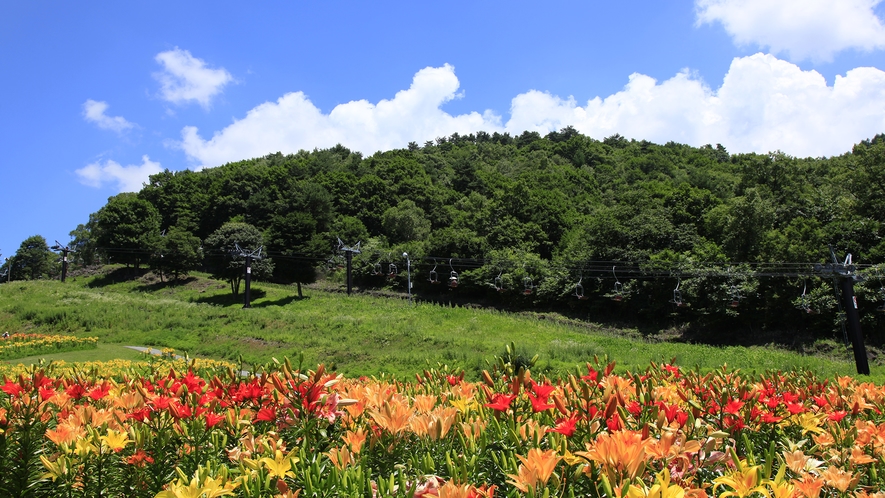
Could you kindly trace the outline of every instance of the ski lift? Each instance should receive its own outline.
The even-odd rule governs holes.
[[[677,307],[685,307],[686,303],[683,300],[682,295],[680,290],[681,282],[681,277],[678,277],[677,285],[673,292],[673,298],[669,301]]]
[[[523,294],[526,295],[530,295],[532,294],[535,287],[532,280],[530,276],[527,276],[523,278],[524,288]]]
[[[436,270],[437,266],[436,262],[432,270],[430,271],[428,281],[432,284],[438,284],[440,283],[437,271]]]
[[[728,268],[728,280],[731,284],[728,292],[729,296],[726,300],[730,308],[735,309],[739,307],[740,302],[742,298],[739,287],[734,283],[735,281],[731,275],[732,268]]]
[[[448,286],[453,289],[457,287],[459,283],[458,274],[454,269],[452,265],[452,261],[451,258],[449,263],[451,268]]]
[[[729,293],[730,293],[730,300],[729,307],[733,309],[738,308],[739,304],[742,299],[739,288],[735,285],[731,285]]]
[[[394,263],[390,263],[388,267],[388,277],[392,279],[397,277],[397,273],[398,273],[397,267]]]
[[[578,282],[575,286],[575,291],[573,295],[577,297],[580,300],[585,300],[589,298],[584,294],[584,289],[582,285],[582,277],[580,277]]]
[[[373,275],[378,276],[382,275],[383,274],[382,270],[382,266],[380,262],[376,262],[373,266]]]
[[[813,315],[817,314],[817,311],[812,308],[808,299],[806,291],[807,291],[807,282],[803,280],[803,291],[801,296],[800,301],[796,308],[804,311],[805,313]]]
[[[619,280],[617,276],[615,271],[616,267],[613,266],[612,270],[615,280],[614,289],[614,293],[611,299],[616,302],[620,302],[623,300],[624,296],[623,284]]]
[[[493,285],[497,292],[501,292],[505,291],[502,277],[503,272],[499,272],[498,276],[496,277],[495,277]]]
[[[326,264],[329,271],[334,271],[342,269],[343,267],[337,259],[338,258],[332,257],[326,261]]]

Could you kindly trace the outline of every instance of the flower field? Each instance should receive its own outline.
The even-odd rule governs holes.
[[[0,359],[19,358],[34,355],[85,349],[92,349],[96,347],[98,338],[92,337],[77,337],[69,335],[23,334],[12,334],[7,337],[0,338]]]
[[[306,371],[282,362],[245,377],[226,364],[173,361],[85,368],[32,368],[6,373],[0,393],[0,496],[244,497],[389,496],[493,497],[510,496],[744,497],[884,496],[885,415],[885,388],[846,377],[823,379],[806,372],[779,372],[758,376],[723,369],[706,373],[653,363],[643,372],[615,374],[614,365],[599,361],[561,379],[534,378],[530,372],[501,360],[478,382],[465,382],[463,374],[444,367],[421,372],[408,382],[379,378],[344,378],[324,370]]]

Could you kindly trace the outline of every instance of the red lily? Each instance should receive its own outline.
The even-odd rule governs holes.
[[[546,432],[555,432],[563,434],[567,437],[571,437],[576,430],[577,417],[573,415],[569,418],[559,419],[556,426],[552,428],[548,428]]]
[[[531,403],[533,412],[535,413],[545,411],[545,410],[555,408],[555,405],[551,403],[548,403],[547,397],[535,397],[532,393],[528,393],[528,396]]]
[[[510,394],[507,395],[499,393],[494,395],[490,403],[485,404],[486,407],[491,408],[497,411],[502,412],[508,410],[512,402],[517,396]]]

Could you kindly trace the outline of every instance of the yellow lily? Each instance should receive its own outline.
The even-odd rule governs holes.
[[[657,474],[655,483],[649,488],[644,488],[644,486],[630,485],[627,491],[627,498],[683,498],[685,495],[685,489],[678,485],[670,485],[670,475],[669,470],[665,468],[663,471]]]
[[[75,446],[75,451],[80,458],[84,458],[91,453],[98,454],[99,450],[97,446],[90,441],[88,437],[81,437],[76,440]]]
[[[227,495],[231,495],[238,484],[233,482],[224,483],[223,479],[214,479],[207,476],[201,486],[198,477],[194,476],[186,486],[181,479],[170,484],[169,488],[157,494],[154,498],[215,498]]]
[[[67,457],[61,455],[54,463],[44,455],[40,455],[40,459],[47,471],[49,471],[42,475],[42,478],[51,478],[53,482],[57,479],[65,477],[67,474],[69,469],[68,464]]]
[[[772,498],[792,498],[796,492],[796,488],[789,479],[786,478],[786,472],[787,466],[782,465],[774,480],[767,480],[766,483],[771,489],[772,493]]]
[[[275,450],[275,458],[266,457],[259,460],[268,470],[271,476],[280,478],[289,477],[296,477],[292,470],[292,462],[296,463],[300,460],[294,456],[294,450],[284,456],[281,450]]]
[[[169,488],[157,494],[154,498],[200,498],[203,493],[202,487],[199,484],[198,479],[194,476],[188,485],[184,485],[179,482],[170,483]]]
[[[732,473],[714,479],[713,493],[715,495],[718,488],[724,485],[732,489],[732,491],[726,491],[716,496],[720,498],[727,498],[732,496],[742,498],[749,496],[757,492],[766,496],[770,497],[768,490],[763,483],[760,482],[759,473],[759,466],[743,467],[745,462],[741,461],[739,466]]]
[[[119,451],[125,448],[125,446],[131,442],[128,437],[128,433],[122,431],[118,432],[108,428],[107,434],[98,438],[103,442],[102,446],[114,451]]]

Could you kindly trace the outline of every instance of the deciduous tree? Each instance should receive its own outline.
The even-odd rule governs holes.
[[[57,255],[50,250],[44,237],[38,235],[34,235],[24,240],[15,254],[12,260],[11,279],[16,280],[32,280],[44,278],[48,278],[56,272],[57,268]]]
[[[160,232],[160,214],[150,202],[139,198],[135,193],[123,193],[108,199],[108,203],[95,214],[95,239],[99,250],[105,253],[112,262],[133,264],[136,268],[149,257],[152,244]]]
[[[241,222],[228,222],[209,236],[204,243],[204,249],[213,278],[229,281],[233,296],[238,296],[241,282],[244,276],[244,266],[245,258],[237,251],[237,247],[245,252],[250,253],[257,250],[264,245],[264,240],[260,231],[250,224]],[[273,262],[268,257],[252,261],[251,271],[252,278],[259,279],[271,278],[273,271]]]
[[[188,231],[171,227],[164,236],[158,238],[150,262],[151,268],[163,278],[170,275],[177,281],[179,277],[188,275],[190,271],[197,269],[201,263],[203,258],[200,240]]]

